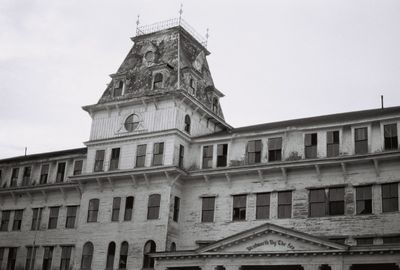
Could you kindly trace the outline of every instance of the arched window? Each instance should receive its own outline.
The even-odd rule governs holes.
[[[212,109],[214,113],[218,113],[218,99],[217,98],[213,98],[213,104]]]
[[[98,213],[99,207],[99,199],[91,199],[89,202],[88,211],[87,222],[97,222]]]
[[[81,269],[91,269],[92,260],[93,256],[93,252],[94,248],[92,243],[90,242],[86,242],[83,247],[81,263]]]
[[[115,97],[121,96],[123,91],[123,85],[124,85],[123,81],[120,81],[115,85],[113,95]]]
[[[147,241],[144,247],[143,256],[143,269],[150,268],[154,268],[154,258],[151,258],[148,254],[156,251],[156,245],[154,241],[150,240],[148,241]]]
[[[125,241],[121,243],[120,255],[119,264],[119,269],[126,269],[127,267],[128,252],[129,246],[128,242]]]
[[[114,260],[115,256],[115,252],[116,246],[115,242],[111,242],[108,247],[106,263],[106,270],[112,270],[113,268]]]
[[[160,73],[156,73],[154,77],[153,85],[153,89],[157,89],[162,88],[163,79],[163,75]]]
[[[176,246],[175,242],[172,242],[170,246],[170,251],[172,252],[176,251]]]
[[[149,196],[148,207],[147,219],[158,219],[159,217],[160,201],[161,197],[160,194],[153,194]]]
[[[186,115],[185,118],[184,123],[185,123],[184,127],[185,133],[186,131],[189,135],[190,134],[191,126],[191,119],[189,115]]]

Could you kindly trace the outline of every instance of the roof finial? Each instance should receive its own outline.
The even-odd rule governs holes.
[[[138,34],[140,21],[140,14],[137,15],[136,28],[136,34]]]
[[[183,10],[183,5],[181,2],[179,13],[179,26],[181,23],[182,16]]]
[[[209,35],[209,28],[207,28],[206,31],[206,36],[205,34],[206,39],[205,46],[207,48],[208,41]]]

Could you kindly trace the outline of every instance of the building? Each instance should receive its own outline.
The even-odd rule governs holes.
[[[122,269],[293,270],[356,270],[360,269],[393,270],[400,267],[400,214],[399,209],[400,155],[398,137],[400,130],[400,107],[351,112],[234,128],[225,122],[219,100],[224,96],[214,85],[206,58],[209,53],[203,42],[184,21],[174,20],[139,28],[132,48],[97,103],[82,108],[92,117],[91,135],[84,148],[16,157],[0,160],[0,269]]]

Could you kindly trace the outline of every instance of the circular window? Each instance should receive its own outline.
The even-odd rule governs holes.
[[[124,126],[125,126],[125,128],[128,132],[132,132],[133,131],[138,127],[139,123],[139,118],[136,114],[132,114],[126,118]]]
[[[149,61],[150,62],[154,60],[155,55],[153,51],[148,51],[147,53],[146,51],[145,57],[146,61]]]

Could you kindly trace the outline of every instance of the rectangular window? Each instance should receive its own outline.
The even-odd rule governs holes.
[[[143,144],[144,145],[139,145],[137,146],[136,161],[136,166],[134,167],[144,167],[145,165],[146,151],[147,145]]]
[[[309,216],[312,217],[322,217],[326,215],[326,196],[325,189],[311,189],[309,195],[310,193],[309,200]]]
[[[0,186],[3,186],[4,189],[5,188],[7,184],[5,182],[4,185],[3,185],[2,176],[2,171],[0,168]]]
[[[119,221],[120,206],[121,202],[121,198],[119,197],[115,197],[114,199],[113,197],[112,214],[111,221]]]
[[[68,228],[75,228],[76,218],[77,214],[77,210],[78,206],[67,206],[67,210],[66,223],[65,227]]]
[[[17,231],[21,230],[22,221],[23,215],[23,210],[15,210],[14,215],[13,227],[12,228],[13,231]]]
[[[333,216],[334,215],[343,215],[344,213],[344,187],[338,187],[334,188],[329,188],[329,200],[328,205],[329,215]]]
[[[111,152],[111,154],[110,165],[109,170],[117,170],[119,166],[120,150],[120,148],[113,148]]]
[[[233,198],[233,216],[232,220],[234,221],[245,220],[246,218],[246,205],[247,195],[234,195]]]
[[[387,150],[394,150],[398,149],[398,139],[397,128],[397,124],[387,124],[389,125],[384,125],[384,149]]]
[[[44,254],[43,259],[42,270],[51,270],[51,268],[53,252],[54,247],[50,246],[46,246],[48,247],[44,247]]]
[[[98,213],[99,209],[99,199],[91,199],[89,202],[88,211],[87,222],[97,222]]]
[[[226,167],[227,165],[227,160],[228,144],[218,144],[217,147],[217,167]]]
[[[262,144],[261,140],[252,140],[254,141],[249,141],[247,147],[247,151],[246,156],[247,160],[247,164],[252,164],[259,163],[261,162],[261,158]]]
[[[9,270],[14,270],[15,268],[16,263],[17,253],[18,248],[14,247],[13,248],[9,248],[8,258],[7,263],[6,269]]]
[[[328,131],[327,134],[327,157],[334,157],[339,156],[339,131]]]
[[[104,159],[105,154],[105,150],[97,150],[96,152],[94,168],[94,172],[99,172],[103,171]]]
[[[161,197],[159,194],[153,194],[149,196],[148,207],[147,219],[150,220],[159,218],[160,203]]]
[[[269,138],[268,141],[268,161],[270,162],[277,161],[281,161],[282,159],[282,138],[280,137],[276,137],[278,138]]]
[[[5,248],[1,247],[0,248],[0,267],[3,263],[4,257],[4,252]]]
[[[164,143],[162,142],[160,143],[156,143],[154,144],[153,155],[153,166],[163,165],[163,159],[164,147]]]
[[[373,245],[373,239],[372,237],[369,237],[365,238],[356,238],[356,244],[359,246],[369,245]]]
[[[174,198],[174,205],[173,220],[176,222],[178,222],[179,218],[180,204],[180,198],[176,196]]]
[[[70,265],[72,249],[72,246],[62,246],[61,254],[60,269],[61,270],[70,270]]]
[[[384,184],[381,186],[382,192],[382,211],[385,212],[394,212],[399,210],[398,207],[398,183],[392,183],[388,184]]]
[[[391,236],[387,237],[385,237],[381,238],[383,239],[383,244],[399,244],[400,242],[400,236]]]
[[[372,187],[370,186],[362,186],[360,187],[356,187],[356,213],[360,215],[361,214],[371,214],[372,212]]]
[[[256,219],[268,219],[270,214],[270,193],[258,193],[256,196]]]
[[[2,213],[0,228],[0,231],[8,231],[8,229],[10,218],[11,211],[7,210],[3,210]]]
[[[25,270],[33,270],[34,268],[36,256],[37,251],[38,247],[36,246],[34,247],[27,247],[27,253],[25,266]]]
[[[58,206],[56,207],[50,207],[50,211],[48,225],[48,229],[56,229],[57,227],[58,218],[59,212],[59,208]]]
[[[74,162],[74,166],[73,175],[80,175],[82,174],[83,164],[83,160],[77,160]]]
[[[32,208],[33,216],[32,214],[32,219],[31,230],[40,230],[40,226],[41,222],[43,208]]]
[[[130,196],[126,198],[125,206],[124,221],[130,221],[132,218],[133,209],[134,201],[134,197],[132,196]]]
[[[311,133],[309,134],[305,134],[305,158],[317,158],[317,133]]]
[[[213,145],[209,145],[207,146],[203,146],[203,152],[202,167],[203,169],[212,168],[213,154]]]
[[[25,167],[23,173],[22,186],[27,186],[31,184],[31,167]]]
[[[292,191],[281,191],[283,192],[278,192],[278,218],[291,218],[292,206]]]
[[[355,134],[355,154],[364,154],[368,153],[368,136],[367,127],[363,127],[365,128],[357,128],[354,130]]]
[[[10,184],[11,187],[16,187],[18,182],[19,170],[19,168],[13,168],[12,171],[11,179]]]
[[[185,146],[181,145],[179,147],[179,161],[178,164],[179,162],[178,166],[181,168],[184,168],[184,147]]]
[[[49,168],[49,164],[44,164],[44,166],[43,164],[41,168],[40,179],[40,184],[46,184],[48,180]]]
[[[215,197],[203,197],[202,200],[202,209],[201,222],[214,222]]]
[[[57,168],[56,182],[63,182],[64,180],[66,165],[66,163],[64,162],[59,162]]]

